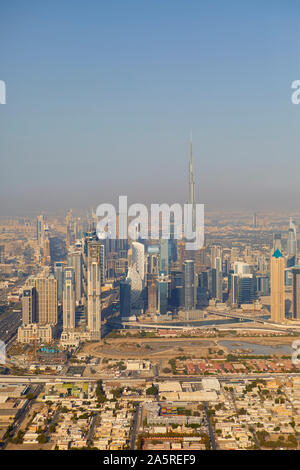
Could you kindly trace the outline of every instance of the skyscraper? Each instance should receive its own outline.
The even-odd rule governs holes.
[[[220,257],[216,257],[215,261],[216,275],[216,299],[221,302],[223,301],[223,287],[222,285],[223,281],[222,264],[222,260]]]
[[[163,315],[167,313],[168,305],[168,286],[167,277],[163,275],[159,277],[157,285],[158,301],[158,309],[160,314]]]
[[[66,267],[64,271],[64,276],[63,299],[63,330],[73,330],[75,327],[75,278],[74,269],[71,267]]]
[[[36,291],[35,287],[31,287],[23,290],[22,303],[22,321],[23,325],[27,325],[35,322],[36,320]]]
[[[211,268],[217,269],[216,268],[216,259],[219,258],[221,259],[221,265],[222,263],[223,251],[221,246],[219,245],[212,245],[211,248],[210,254],[211,264]]]
[[[191,310],[195,308],[195,270],[194,261],[192,260],[187,260],[183,263],[184,283],[184,305],[185,309],[191,309]]]
[[[288,232],[287,250],[288,254],[288,258],[296,257],[295,258],[296,261],[297,251],[297,244],[296,231],[296,227],[292,220],[292,218],[290,218],[290,226]]]
[[[101,339],[101,280],[100,257],[100,241],[95,239],[91,239],[87,241],[87,249],[88,253],[87,260],[87,303],[88,325],[88,329],[90,332],[92,339]]]
[[[155,281],[153,276],[152,275],[150,280],[149,278],[148,287],[148,296],[147,301],[148,304],[147,309],[147,313],[152,314],[156,314],[157,310],[157,290],[156,281]]]
[[[45,216],[42,214],[37,217],[37,229],[36,233],[37,239],[39,246],[42,246],[43,242],[44,230],[45,220]]]
[[[54,276],[57,281],[57,292],[58,302],[62,302],[63,288],[64,271],[65,263],[61,262],[55,262],[54,267]]]
[[[25,285],[27,287],[35,287],[36,291],[36,322],[42,325],[50,324],[57,325],[57,282],[54,276],[44,277],[40,277],[36,277],[28,278]]]
[[[279,251],[282,251],[282,249],[281,234],[279,233],[274,233],[273,236],[273,252],[279,249]]]
[[[255,212],[253,215],[253,228],[257,228],[257,215]]]
[[[298,266],[292,268],[292,310],[293,318],[299,320],[300,318],[300,266]]]
[[[144,281],[145,273],[145,248],[143,244],[139,242],[132,242],[132,266],[135,266],[135,268],[142,280],[142,282]]]
[[[192,231],[195,232],[196,230],[196,218],[195,197],[195,186],[194,175],[193,162],[192,141],[192,134],[191,132],[190,143],[190,150],[189,171],[189,194],[188,203],[191,205],[192,209],[192,225],[191,223]]]
[[[168,274],[169,260],[169,240],[167,239],[161,239],[160,242],[160,255],[159,270],[161,274],[163,274],[167,275]]]
[[[76,303],[82,302],[81,301],[83,294],[83,284],[82,280],[83,276],[83,267],[82,256],[81,247],[77,247],[76,249],[68,254],[68,266],[72,266],[74,268],[75,280],[75,297]]]
[[[281,252],[277,249],[273,254],[271,258],[271,319],[273,322],[280,323],[284,321],[285,317],[285,309],[284,286],[284,275],[285,263],[284,258]]]
[[[67,211],[66,218],[66,245],[67,251],[74,240],[74,226],[73,222],[72,209],[70,209]]]
[[[125,280],[120,282],[120,313],[121,319],[127,318],[130,317],[131,307],[131,285],[129,280]]]

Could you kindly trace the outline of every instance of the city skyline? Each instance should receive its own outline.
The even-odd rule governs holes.
[[[62,450],[101,451],[67,454],[97,459],[98,465],[199,464],[205,454],[197,451],[300,449],[300,157],[300,0],[203,1],[77,0],[25,1],[2,1],[0,19],[0,151],[2,159],[0,183],[0,450],[58,451]]]

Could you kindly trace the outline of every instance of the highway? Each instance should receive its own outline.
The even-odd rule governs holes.
[[[21,324],[21,312],[13,312],[13,311],[8,314],[3,314],[0,316],[0,339],[6,343],[6,344],[17,334],[17,330],[18,328]],[[1,318],[2,316],[5,318]]]
[[[102,375],[97,375],[93,377],[76,377],[52,375],[38,375],[40,376],[32,375],[22,376],[0,375],[0,383],[18,383],[31,384],[53,382],[61,383],[65,382],[69,383],[80,382],[90,382],[95,383],[100,379],[111,382],[124,382],[139,383],[143,380],[150,383],[164,381],[201,382],[203,378],[215,378],[224,383],[234,380],[250,380],[263,379],[268,380],[274,378],[281,378],[300,377],[300,373],[269,373],[265,374],[261,373],[262,374],[239,374],[217,375],[211,375],[207,376],[203,375],[187,376],[188,375],[141,377],[137,378],[133,377],[114,377]]]

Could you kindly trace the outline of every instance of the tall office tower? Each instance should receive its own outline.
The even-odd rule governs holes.
[[[223,281],[222,264],[222,260],[220,257],[216,257],[215,261],[216,275],[216,300],[223,302]]]
[[[195,271],[198,273],[204,270],[205,270],[206,264],[206,260],[205,247],[200,248],[202,249],[194,250],[195,252],[194,261],[195,259]]]
[[[185,309],[194,309],[195,307],[195,272],[194,261],[192,260],[186,260],[183,264],[183,269],[184,291],[184,305]]]
[[[168,307],[168,284],[167,277],[163,275],[161,275],[158,280],[157,286],[158,302],[158,310],[161,315],[163,315],[167,313]]]
[[[83,294],[83,260],[82,256],[81,247],[78,247],[78,248],[68,254],[67,261],[68,259],[68,266],[72,266],[74,268],[75,282],[75,300],[78,305],[81,302]]]
[[[5,247],[4,245],[0,245],[0,264],[4,263],[5,261]]]
[[[252,262],[253,254],[251,246],[246,246],[244,250],[244,258],[247,263],[251,263]]]
[[[36,322],[36,291],[35,287],[31,287],[23,290],[22,303],[22,321],[23,325],[27,325]]]
[[[172,270],[170,274],[171,280],[171,296],[170,300],[173,307],[178,308],[183,305],[183,275],[182,271],[176,270]]]
[[[151,280],[149,278],[148,286],[147,313],[150,314],[156,314],[157,310],[157,286],[153,276]]]
[[[211,268],[216,269],[216,259],[219,258],[221,259],[221,266],[222,264],[222,255],[223,255],[222,251],[222,247],[218,245],[212,245],[211,248],[211,253],[210,257],[211,261]],[[222,266],[221,269],[222,271]]]
[[[143,286],[143,282],[140,275],[137,271],[135,267],[131,266],[129,266],[126,279],[129,283],[130,281],[131,289],[131,310],[135,310],[137,311],[133,314],[141,313],[140,312],[142,308],[142,298]]]
[[[43,243],[42,247],[43,253],[43,260],[44,264],[51,264],[51,259],[50,244],[49,227],[47,226],[44,227]]]
[[[229,255],[228,253],[224,255],[223,266],[223,271],[225,276],[229,274],[231,261],[230,258],[230,253]]]
[[[64,271],[64,277],[63,300],[63,328],[66,332],[66,330],[75,330],[75,275],[73,267],[66,267]]]
[[[258,275],[260,276],[256,276],[256,289],[259,295],[263,296],[267,296],[270,295],[270,280],[269,276],[265,275]]]
[[[236,274],[231,274],[230,279],[231,279],[230,284],[230,298],[232,306],[237,307],[239,303],[239,276]]]
[[[67,250],[68,250],[70,246],[75,240],[74,227],[74,223],[72,213],[72,209],[69,209],[67,212],[65,221],[66,223],[66,246]]]
[[[255,212],[253,215],[253,228],[257,228],[257,215]]]
[[[100,245],[100,268],[101,282],[101,286],[104,286],[105,284],[106,277],[105,270],[105,246],[102,242]]]
[[[231,262],[234,263],[234,262],[239,260],[240,252],[239,247],[235,246],[234,245],[231,249],[230,255],[231,259]]]
[[[212,268],[211,268],[207,270],[208,289],[210,299],[211,298],[214,299],[216,298],[216,269]]]
[[[175,238],[175,232],[177,232],[177,228],[175,224],[174,215],[173,211],[172,213],[171,211],[170,218],[170,239],[168,240],[169,252],[169,262],[176,262],[177,260],[177,241]]]
[[[273,252],[277,250],[282,251],[282,247],[281,234],[279,233],[274,233],[273,236]]]
[[[48,324],[57,325],[57,282],[53,275],[48,277],[36,277],[28,278],[25,284],[25,288],[35,287],[36,291],[36,322],[42,325]]]
[[[238,307],[242,304],[247,304],[252,303],[255,297],[255,279],[252,274],[240,274],[242,275],[238,275]]]
[[[273,322],[280,323],[284,321],[285,317],[285,309],[284,286],[284,277],[285,263],[284,258],[282,254],[278,249],[273,254],[271,258],[271,319]]]
[[[129,281],[130,280],[120,281],[120,313],[121,319],[129,318],[130,317],[131,309],[131,285]]]
[[[268,261],[264,255],[257,257],[257,264],[259,272],[263,274],[267,274],[269,271]],[[276,251],[275,249],[274,251]],[[280,249],[279,251],[281,251]]]
[[[44,232],[45,220],[45,216],[42,214],[37,217],[37,226],[36,235],[38,243],[41,247],[43,244]]]
[[[152,246],[148,246],[147,250],[146,261],[146,272],[147,278],[152,276],[157,277],[159,273],[159,258],[160,260],[159,253],[159,247],[156,245],[150,245]]]
[[[101,245],[99,240],[94,239],[90,239],[87,243],[88,256],[87,257],[87,302],[88,324],[88,329],[91,334],[91,338],[96,339],[101,339],[101,274],[100,259]]]
[[[132,266],[135,266],[136,270],[140,276],[142,280],[142,282],[144,281],[145,273],[145,248],[143,244],[138,242],[132,242],[132,257],[131,262]]]
[[[166,275],[168,274],[169,264],[169,240],[167,239],[161,239],[160,242],[160,257],[159,270],[161,274],[165,274]]]
[[[63,292],[64,276],[64,271],[65,263],[61,262],[55,262],[54,267],[54,276],[57,281],[57,294],[58,302],[61,303],[62,301]]]
[[[244,275],[249,274],[251,273],[250,266],[246,263],[238,261],[240,262],[234,262],[234,273],[240,275]]]
[[[185,241],[183,240],[178,240],[177,243],[177,261],[179,269],[182,270],[185,257]]]
[[[297,244],[296,231],[296,227],[292,220],[292,218],[290,218],[290,226],[288,232],[287,250],[288,254],[288,258],[293,257],[295,257],[296,259],[297,253]]]
[[[208,278],[207,271],[203,271],[198,274],[197,293],[197,306],[200,307],[207,306],[208,304]]]
[[[191,227],[193,232],[197,231],[196,230],[196,215],[195,194],[195,184],[194,175],[193,162],[192,141],[192,135],[191,133],[190,142],[190,150],[189,171],[189,195],[188,202],[191,206],[192,208],[192,220]]]
[[[300,319],[300,266],[298,266],[292,268],[292,310],[293,318],[296,319]]]

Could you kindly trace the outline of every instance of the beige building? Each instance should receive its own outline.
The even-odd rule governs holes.
[[[40,324],[57,324],[57,281],[52,275],[47,277],[35,277],[29,278],[26,282],[26,287],[35,287],[36,293],[36,322]],[[24,324],[24,318],[23,321]]]
[[[279,250],[277,249],[274,253],[271,259],[271,321],[276,323],[280,323],[284,322],[285,316],[285,307],[284,284],[284,279],[285,261],[283,256]]]
[[[101,272],[100,268],[101,260],[101,245],[99,241],[93,239],[88,241],[87,275],[88,276],[87,285],[87,304],[88,328],[92,339],[101,339]]]
[[[55,335],[55,327],[52,325],[41,325],[34,323],[30,324],[21,326],[18,329],[17,341],[21,343],[34,343],[35,341],[45,343],[50,343]]]
[[[33,323],[36,321],[36,292],[35,287],[31,287],[23,290],[22,301],[22,317],[23,325],[25,325]]]

